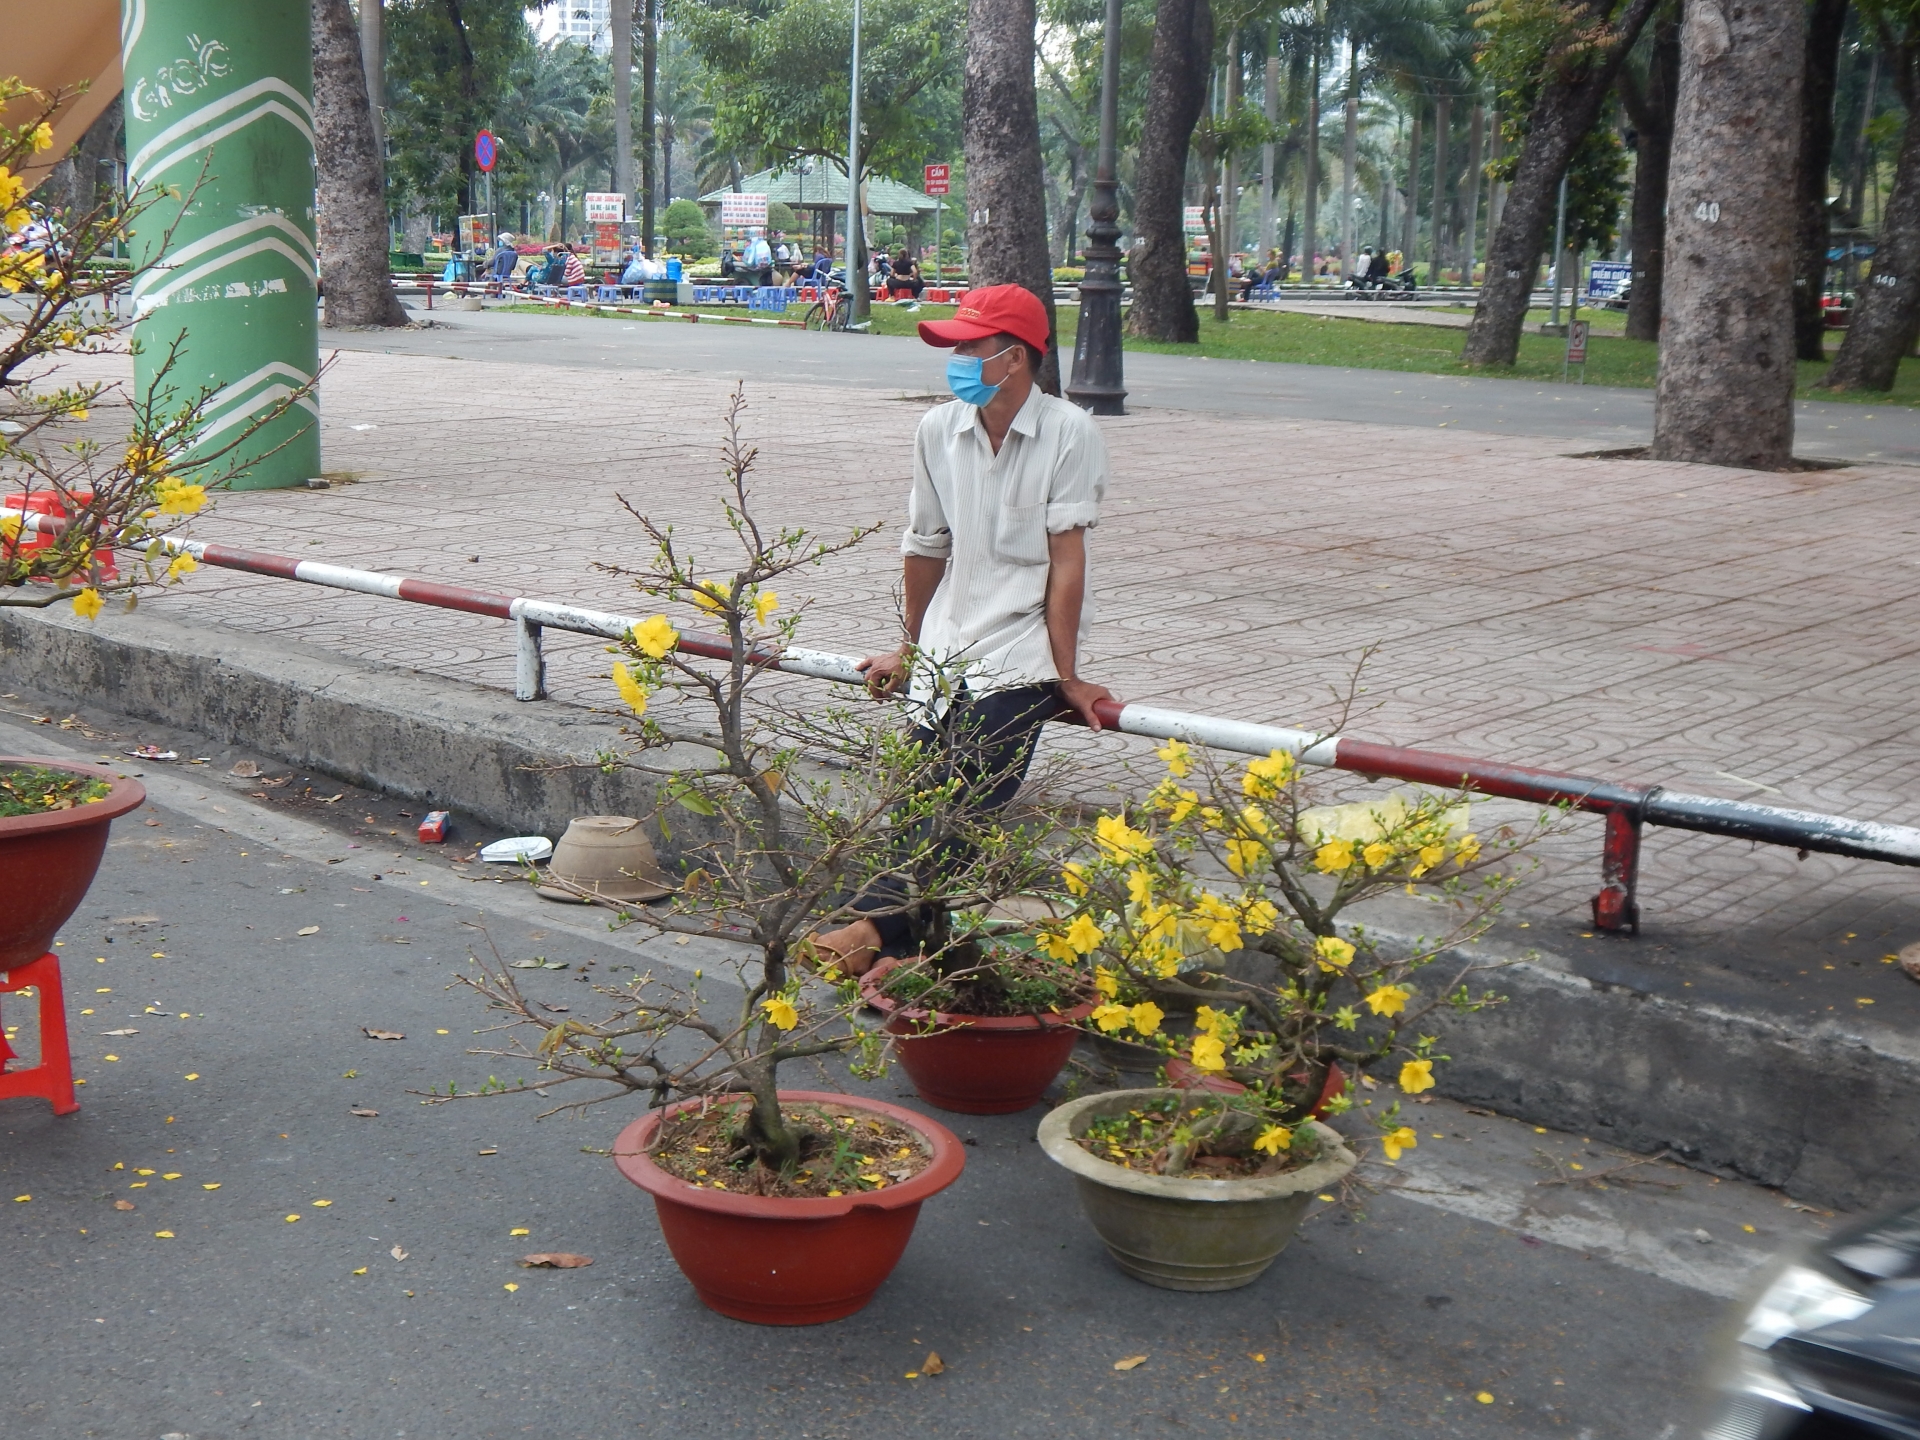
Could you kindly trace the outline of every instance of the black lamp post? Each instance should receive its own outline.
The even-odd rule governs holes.
[[[1123,416],[1125,395],[1120,326],[1121,291],[1116,160],[1117,97],[1121,26],[1121,0],[1107,0],[1105,17],[1099,147],[1091,201],[1085,276],[1080,286],[1081,308],[1071,380],[1067,388],[1067,397],[1095,415]]]

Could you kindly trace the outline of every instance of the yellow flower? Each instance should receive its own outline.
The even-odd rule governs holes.
[[[1176,778],[1182,778],[1189,774],[1192,768],[1191,747],[1178,739],[1170,739],[1155,751],[1156,755],[1166,763],[1170,775]]]
[[[1115,859],[1138,858],[1149,853],[1153,847],[1151,836],[1129,825],[1123,816],[1101,815],[1096,823],[1096,842]]]
[[[1151,903],[1153,878],[1150,872],[1143,868],[1135,868],[1128,873],[1128,889],[1129,897],[1135,905],[1145,906]]]
[[[1432,1077],[1433,1062],[1428,1059],[1414,1059],[1403,1064],[1399,1077],[1399,1085],[1404,1092],[1410,1094],[1418,1094],[1432,1088],[1435,1083]]]
[[[1281,1150],[1290,1149],[1292,1136],[1291,1130],[1278,1124],[1265,1127],[1254,1142],[1254,1148],[1272,1156],[1277,1155]]]
[[[797,1011],[790,1001],[781,996],[774,996],[762,1001],[762,1007],[769,1021],[779,1030],[783,1032],[792,1030],[796,1026],[798,1019]]]
[[[1417,1147],[1417,1133],[1410,1127],[1403,1126],[1382,1137],[1383,1150],[1388,1161],[1397,1161],[1405,1150]]]
[[[1274,750],[1269,755],[1250,762],[1242,781],[1243,794],[1256,799],[1272,799],[1293,778],[1295,767],[1294,757],[1286,751]]]
[[[1168,786],[1161,802],[1171,824],[1178,825],[1184,822],[1198,806],[1199,800],[1196,792],[1189,789],[1176,789]]]
[[[1091,1014],[1091,1018],[1104,1033],[1112,1033],[1128,1027],[1131,1022],[1131,1012],[1128,1006],[1110,1002],[1096,1008]]]
[[[779,602],[776,592],[767,591],[756,594],[752,606],[757,623],[763,626],[767,624],[769,616],[777,610]]]
[[[1442,863],[1445,857],[1445,847],[1438,842],[1421,846],[1418,853],[1420,863],[1410,872],[1416,879]]]
[[[1110,999],[1118,995],[1118,977],[1104,966],[1095,966],[1094,983],[1096,992]]]
[[[103,598],[95,587],[90,586],[85,588],[73,598],[72,605],[74,612],[82,618],[90,621],[96,618],[102,611],[104,604]]]
[[[711,614],[722,614],[727,607],[730,587],[717,580],[698,582],[687,597],[695,606]]]
[[[1315,867],[1323,873],[1341,872],[1350,868],[1354,859],[1352,844],[1344,839],[1335,839],[1321,846],[1314,856]]]
[[[195,558],[189,552],[182,552],[175,556],[167,568],[166,577],[169,581],[176,581],[200,568]]]
[[[11,542],[17,539],[23,528],[22,518],[16,514],[0,515],[0,540]]]
[[[1088,915],[1082,913],[1070,924],[1065,937],[1068,944],[1078,954],[1090,953],[1105,938],[1104,934]]]
[[[1225,1072],[1225,1044],[1216,1037],[1209,1035],[1200,1035],[1191,1042],[1190,1061],[1195,1068],[1205,1072]]]
[[[1336,936],[1319,937],[1315,943],[1315,955],[1321,969],[1329,973],[1344,969],[1354,959],[1355,947],[1349,942]]]
[[[1404,987],[1390,984],[1379,987],[1366,995],[1365,1000],[1375,1015],[1393,1016],[1402,1013],[1406,1004],[1412,993]]]
[[[1455,859],[1462,866],[1470,865],[1479,858],[1481,846],[1477,836],[1470,834],[1463,837],[1458,843]]]
[[[189,484],[171,477],[161,479],[153,491],[162,514],[194,514],[206,505],[205,487],[197,484]]]
[[[1243,878],[1261,866],[1267,858],[1268,852],[1264,843],[1256,839],[1234,838],[1225,842],[1225,861],[1229,870],[1235,875]]]
[[[1250,934],[1259,935],[1267,933],[1278,923],[1279,911],[1273,903],[1264,899],[1254,901],[1246,907],[1240,922],[1243,929]]]
[[[1237,1026],[1231,1016],[1204,1005],[1197,1008],[1195,1019],[1196,1026],[1204,1033],[1229,1042],[1233,1039],[1237,1031]]]
[[[632,627],[629,634],[633,642],[649,659],[659,660],[674,649],[679,639],[679,634],[664,615],[655,615]]]
[[[624,662],[616,662],[613,668],[612,678],[621,697],[636,716],[643,716],[647,710],[648,694]]]
[[[36,152],[44,151],[53,145],[53,134],[50,124],[41,121],[30,133],[29,139],[32,149]]]
[[[1154,1003],[1147,1001],[1131,1006],[1129,1013],[1133,1028],[1142,1035],[1150,1035],[1156,1033],[1164,1018],[1164,1012]]]
[[[1069,942],[1066,936],[1058,932],[1042,932],[1038,938],[1042,949],[1053,959],[1064,964],[1070,964],[1078,958],[1078,953]]]
[[[1379,869],[1390,863],[1394,853],[1392,847],[1381,841],[1374,841],[1366,846],[1362,853],[1362,859],[1369,868]]]
[[[1083,896],[1089,891],[1084,872],[1084,866],[1079,862],[1068,862],[1062,866],[1062,879],[1069,892],[1076,896]]]

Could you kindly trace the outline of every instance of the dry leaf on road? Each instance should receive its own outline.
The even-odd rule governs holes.
[[[410,1254],[397,1244],[391,1248],[390,1253],[393,1259],[397,1261],[404,1261]]]
[[[938,1375],[944,1373],[945,1367],[944,1363],[936,1352],[930,1352],[920,1368],[922,1373],[926,1375]]]
[[[363,1032],[369,1039],[395,1041],[404,1040],[405,1036],[403,1032],[388,1031],[363,1026]]]
[[[349,1113],[354,1116],[361,1118],[377,1118],[379,1112],[370,1108],[352,1107]]]
[[[237,762],[231,767],[229,774],[237,777],[250,779],[259,777],[262,773],[258,764],[250,760],[242,760]]]
[[[588,1256],[563,1252],[541,1252],[524,1256],[518,1263],[525,1268],[578,1268],[591,1265],[594,1261]]]
[[[1130,1371],[1146,1363],[1149,1357],[1145,1355],[1136,1355],[1114,1362],[1112,1369],[1116,1371]]]
[[[297,929],[296,934],[300,936],[306,936],[317,934],[320,928],[317,924]]]
[[[128,1036],[135,1035],[139,1033],[137,1029],[129,1028],[122,1028],[99,1033],[105,1036]]]
[[[136,1207],[133,1202],[122,1199],[114,1201],[114,1209],[121,1211],[134,1211]]]

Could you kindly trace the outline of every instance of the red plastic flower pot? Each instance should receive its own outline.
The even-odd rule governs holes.
[[[112,787],[103,799],[66,810],[0,819],[0,927],[0,973],[51,952],[54,935],[77,908],[92,883],[104,853],[111,821],[145,803],[145,787],[104,768],[54,760],[0,755],[0,767],[37,766],[111,781]]]
[[[1078,1023],[1092,1013],[1092,1002],[1045,1014],[1003,1017],[957,1015],[904,1006],[881,993],[885,976],[901,962],[889,959],[862,976],[863,998],[885,1016],[885,1031],[896,1038],[897,1053],[920,1098],[942,1110],[968,1114],[1012,1113],[1033,1107],[1062,1070],[1079,1036]]]
[[[646,1152],[664,1117],[703,1103],[693,1099],[641,1117],[622,1130],[613,1152],[621,1174],[653,1196],[669,1250],[705,1305],[730,1318],[766,1325],[808,1325],[838,1320],[862,1308],[895,1268],[909,1241],[923,1201],[957,1181],[965,1165],[962,1145],[950,1131],[925,1116],[885,1102],[828,1092],[781,1091],[781,1104],[814,1103],[830,1109],[881,1115],[918,1131],[933,1153],[930,1165],[913,1178],[881,1190],[818,1200],[758,1197],[697,1187],[658,1166]]]
[[[1223,1094],[1244,1093],[1245,1086],[1228,1078],[1203,1072],[1182,1057],[1168,1058],[1165,1068],[1169,1085],[1182,1088],[1195,1088]],[[1313,1119],[1321,1119],[1329,1102],[1345,1089],[1346,1079],[1338,1063],[1329,1066],[1328,1075],[1311,1114]]]

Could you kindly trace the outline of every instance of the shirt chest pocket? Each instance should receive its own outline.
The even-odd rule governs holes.
[[[1050,560],[1046,527],[1046,501],[1036,503],[1002,506],[998,512],[995,531],[995,549],[998,555],[1009,562],[1024,565],[1044,565]]]

